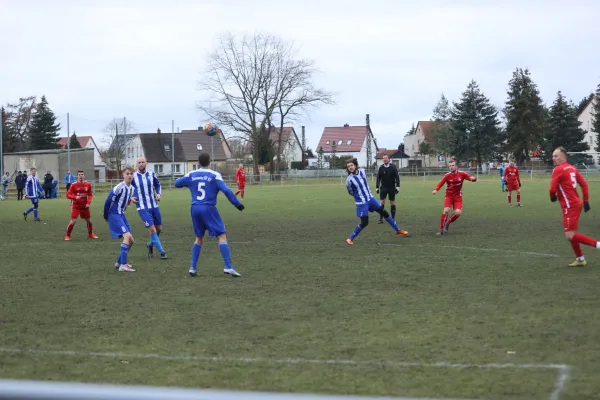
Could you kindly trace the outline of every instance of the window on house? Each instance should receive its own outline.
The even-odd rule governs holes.
[[[164,148],[165,152],[170,152],[170,146],[168,145],[164,145]]]
[[[343,141],[341,140],[339,140],[338,143],[338,145],[342,145]]]
[[[154,168],[154,172],[159,174],[163,173],[163,164],[155,164]]]
[[[352,140],[348,140],[347,143],[347,145],[351,145],[352,144]]]
[[[199,165],[197,164],[193,164],[192,167],[193,170],[195,170],[199,168]]]
[[[180,164],[173,164],[173,172],[176,173],[180,173]]]
[[[327,142],[326,140],[326,144],[329,145],[330,143],[329,139]]]

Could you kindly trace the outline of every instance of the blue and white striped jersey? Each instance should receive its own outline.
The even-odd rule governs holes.
[[[225,184],[221,175],[219,172],[206,168],[201,168],[190,172],[184,176],[176,180],[175,187],[180,188],[185,187],[189,187],[192,197],[191,205],[206,205],[215,206],[217,203],[217,197],[219,192],[223,192],[227,198],[234,206],[239,207],[241,203],[229,187]]]
[[[125,182],[121,182],[112,189],[109,193],[104,206],[104,218],[107,219],[109,214],[124,214],[127,207],[134,193],[134,188],[132,184],[128,186]]]
[[[145,209],[158,208],[159,206],[156,198],[156,194],[161,194],[161,185],[154,171],[146,171],[144,174],[137,171],[133,175],[133,179],[132,184],[135,189],[134,196],[138,201],[136,208],[138,210]]]
[[[38,196],[38,191],[44,192],[43,191],[43,189],[41,185],[37,176],[30,175],[27,179],[25,189],[25,193],[27,197],[32,198],[37,198]]]
[[[360,205],[367,204],[370,199],[374,197],[370,190],[365,171],[364,169],[358,169],[356,173],[348,175],[346,185],[349,194],[354,197],[356,205]]]

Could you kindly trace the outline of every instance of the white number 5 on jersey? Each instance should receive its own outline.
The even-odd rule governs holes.
[[[196,196],[196,199],[199,201],[203,200],[205,197],[206,193],[204,189],[204,187],[206,184],[206,182],[200,182],[199,181],[197,190],[199,194],[199,195]]]
[[[573,188],[577,188],[577,184],[576,173],[572,172],[571,171],[570,175],[572,183]]]

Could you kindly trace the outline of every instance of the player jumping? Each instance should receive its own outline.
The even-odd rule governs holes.
[[[235,178],[238,186],[238,190],[235,194],[236,196],[241,193],[241,198],[244,199],[244,191],[246,183],[245,170],[244,172],[243,164],[239,164],[239,166],[238,170],[236,170]]]
[[[71,234],[78,218],[84,219],[87,223],[88,237],[92,239],[99,239],[93,232],[93,228],[91,220],[90,206],[93,198],[92,187],[90,183],[85,181],[85,176],[84,171],[77,171],[77,181],[69,185],[69,188],[67,192],[66,197],[71,200],[71,211],[70,220],[64,240],[67,241],[71,240]]]
[[[137,201],[137,210],[139,215],[149,232],[150,240],[146,245],[148,252],[148,257],[153,257],[153,252],[154,246],[159,251],[161,259],[167,259],[166,253],[162,246],[159,236],[162,231],[162,218],[158,203],[161,199],[161,185],[154,171],[147,171],[147,159],[141,156],[137,161],[137,170],[133,175],[132,186],[135,188],[134,197]]]
[[[444,200],[444,208],[440,220],[440,226],[437,235],[443,235],[448,233],[449,225],[458,219],[462,213],[462,186],[465,180],[476,182],[477,178],[463,171],[458,170],[456,160],[451,160],[449,163],[450,172],[446,173],[432,192],[434,196],[445,183],[447,185]],[[451,206],[453,209],[453,215],[448,219]]]
[[[220,173],[210,169],[210,155],[206,153],[200,153],[198,161],[201,168],[195,170],[176,180],[175,187],[179,188],[188,187],[192,195],[191,208],[192,223],[196,240],[192,247],[191,265],[188,274],[194,278],[197,274],[197,264],[202,248],[204,236],[207,230],[210,236],[218,237],[219,247],[224,263],[224,274],[236,277],[242,276],[235,269],[231,262],[230,248],[227,241],[225,226],[216,206],[219,191],[223,192],[227,198],[238,210],[242,211],[245,207],[237,198],[233,192],[224,182]]]
[[[519,172],[518,167],[515,166],[514,160],[510,159],[509,162],[509,166],[505,169],[504,174],[502,178],[506,185],[508,193],[508,203],[512,208],[512,191],[517,191],[517,207],[523,207],[520,203],[520,197],[521,199],[520,190],[521,184]]]
[[[124,181],[115,186],[109,193],[104,205],[104,218],[108,223],[109,230],[112,238],[123,238],[120,249],[120,254],[114,267],[122,272],[136,272],[128,263],[128,253],[134,242],[130,227],[125,215],[126,209],[131,201],[137,201],[133,196],[135,188],[131,185],[133,178],[133,170],[130,168],[124,168],[123,173]]]
[[[385,207],[385,201],[386,197],[389,197],[390,203],[391,217],[395,220],[396,211],[395,196],[399,193],[400,185],[400,181],[398,171],[395,165],[389,161],[389,155],[383,155],[383,163],[379,168],[376,183],[376,193],[380,194],[380,202],[383,207]],[[383,218],[380,214],[379,224],[383,224]]]
[[[576,256],[576,260],[568,266],[573,267],[582,267],[586,265],[586,261],[583,255],[580,244],[584,244],[593,247],[600,248],[600,242],[585,235],[577,233],[578,223],[582,208],[586,212],[590,211],[588,185],[586,181],[577,169],[566,161],[567,157],[566,151],[563,147],[559,147],[552,153],[552,159],[555,166],[553,171],[549,190],[550,200],[555,203],[558,200],[562,209],[563,221],[565,236],[570,242]],[[583,197],[583,206],[577,190],[578,184],[581,188]]]
[[[32,207],[31,207],[23,213],[24,219],[26,220],[29,213],[33,212],[34,216],[34,221],[42,221],[38,216],[38,212],[39,200],[38,193],[43,191],[42,187],[37,176],[37,168],[30,168],[31,175],[27,178],[26,182],[25,191],[25,198],[31,199]]]
[[[360,222],[346,241],[349,245],[353,245],[355,237],[369,224],[369,212],[376,212],[395,230],[398,235],[408,236],[408,232],[399,228],[394,219],[385,211],[384,207],[372,194],[370,190],[364,169],[358,169],[358,162],[355,157],[347,161],[346,166],[348,175],[346,185],[347,191],[354,198],[356,206],[356,215],[360,218]]]

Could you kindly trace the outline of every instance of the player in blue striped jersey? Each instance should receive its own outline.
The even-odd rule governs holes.
[[[26,220],[29,213],[33,212],[34,216],[34,221],[42,221],[38,216],[38,212],[39,200],[38,193],[43,193],[43,189],[41,185],[37,176],[37,168],[30,168],[31,175],[27,178],[26,182],[25,191],[25,197],[31,200],[32,206],[23,213],[24,219]]]
[[[115,186],[109,193],[104,205],[104,218],[108,223],[109,230],[112,238],[122,238],[123,240],[121,244],[119,256],[114,266],[117,269],[122,272],[136,272],[128,262],[128,253],[134,242],[130,227],[125,215],[126,210],[131,201],[137,201],[133,196],[135,188],[131,185],[133,178],[133,170],[130,168],[124,168],[123,173],[124,181]]]
[[[360,218],[360,222],[346,241],[349,245],[353,245],[355,237],[368,225],[369,219],[369,212],[376,212],[395,230],[398,235],[408,236],[408,232],[399,228],[394,219],[385,211],[384,207],[372,194],[370,190],[364,169],[358,169],[358,159],[354,158],[347,161],[346,166],[348,174],[346,185],[349,194],[354,198],[356,206],[356,215]]]
[[[158,203],[161,198],[161,185],[154,171],[147,171],[147,159],[141,156],[137,161],[137,171],[134,172],[132,184],[135,189],[134,197],[137,199],[137,210],[140,217],[149,231],[150,241],[145,244],[148,250],[148,257],[153,257],[153,248],[155,247],[159,252],[162,259],[167,259],[166,253],[162,246],[159,236],[162,231],[162,218]]]
[[[229,187],[225,184],[220,173],[209,169],[211,156],[207,153],[201,153],[198,160],[201,167],[176,180],[175,187],[179,188],[188,187],[192,195],[191,208],[191,214],[193,227],[196,238],[192,248],[192,258],[189,272],[190,276],[197,276],[197,264],[202,248],[204,236],[206,231],[213,237],[218,237],[220,251],[224,261],[224,274],[236,277],[242,276],[235,269],[231,262],[230,249],[227,240],[225,226],[216,206],[218,193],[223,192],[229,201],[241,211],[245,208]]]

